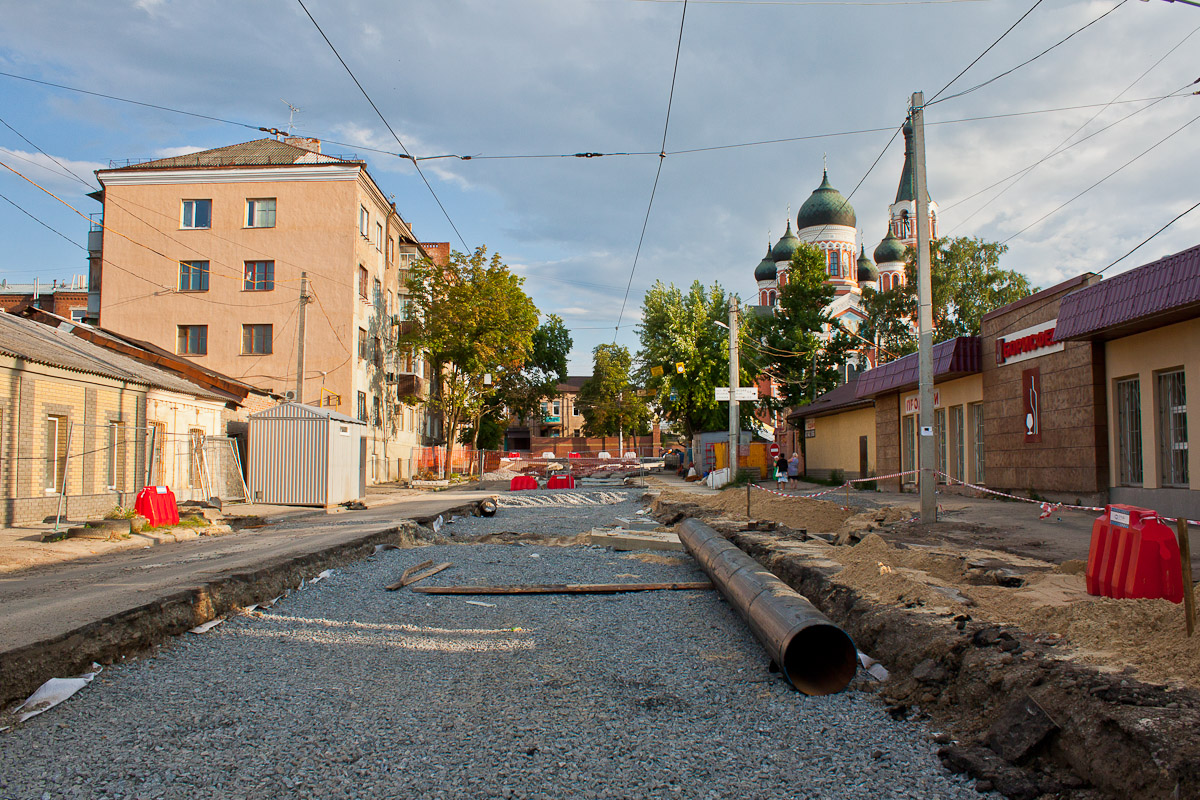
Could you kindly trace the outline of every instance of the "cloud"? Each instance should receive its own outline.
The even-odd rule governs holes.
[[[61,193],[69,192],[84,193],[98,188],[94,178],[95,170],[106,168],[106,164],[47,155],[40,152],[32,152],[0,147],[0,158],[46,188]]]
[[[159,148],[153,151],[155,159],[179,156],[195,153],[208,149],[209,147],[192,145],[184,145],[180,146],[174,146]]]

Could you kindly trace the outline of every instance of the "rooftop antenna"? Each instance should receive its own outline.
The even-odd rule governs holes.
[[[287,131],[288,136],[291,136],[292,130],[294,126],[294,116],[302,111],[302,109],[293,105],[289,102],[281,98],[281,102],[288,106],[289,110],[289,119]]]

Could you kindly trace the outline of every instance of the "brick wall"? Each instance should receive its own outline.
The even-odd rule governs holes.
[[[884,475],[895,473],[901,471],[900,404],[900,396],[898,392],[876,397],[875,404],[876,474]],[[900,477],[878,481],[879,488],[886,491],[899,491],[901,483]]]

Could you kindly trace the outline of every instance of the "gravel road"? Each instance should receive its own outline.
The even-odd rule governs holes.
[[[979,798],[972,783],[941,768],[926,728],[890,719],[874,694],[854,690],[826,698],[806,698],[766,671],[765,655],[734,611],[712,591],[659,592],[606,596],[489,596],[470,599],[383,591],[405,568],[425,559],[454,562],[427,584],[676,581],[704,578],[686,555],[658,564],[592,547],[468,544],[385,551],[290,596],[264,613],[235,617],[203,635],[184,635],[150,658],[111,667],[68,702],[0,736],[0,797],[7,798],[766,798]],[[624,516],[639,507],[632,491],[627,500],[602,505],[502,509],[496,518],[459,520],[451,526],[459,536],[503,530],[579,533],[602,515]]]

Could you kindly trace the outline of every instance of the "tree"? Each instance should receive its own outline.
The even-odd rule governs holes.
[[[778,305],[773,314],[754,317],[749,327],[747,349],[748,360],[758,372],[771,375],[782,388],[782,396],[764,400],[768,408],[778,409],[807,402],[835,387],[839,380],[839,367],[844,364],[849,353],[858,347],[857,340],[840,330],[838,324],[825,309],[834,298],[836,289],[828,283],[823,252],[804,242],[793,254],[786,284],[780,288]]]
[[[594,364],[592,377],[581,386],[576,404],[584,418],[583,430],[586,436],[600,437],[618,435],[623,432],[644,435],[649,432],[649,410],[631,383],[630,374],[633,360],[627,347],[614,344],[600,344],[593,349]]]
[[[531,355],[521,369],[506,372],[498,378],[494,406],[496,411],[505,408],[522,421],[536,414],[542,401],[557,395],[557,385],[567,380],[567,359],[573,343],[570,333],[559,316],[552,314],[533,333],[531,341]]]
[[[511,273],[497,253],[488,258],[486,247],[481,246],[468,256],[453,250],[446,265],[437,265],[423,258],[410,270],[407,286],[413,318],[401,326],[396,345],[403,349],[413,348],[425,351],[437,368],[427,405],[443,414],[447,444],[457,441],[459,429],[467,422],[478,431],[487,406],[487,397],[495,391],[485,378],[521,369],[533,348],[532,336],[537,324],[537,309],[522,288],[523,279]]]
[[[981,334],[981,321],[985,314],[1037,291],[1025,276],[1017,272],[998,268],[1000,257],[1008,250],[1005,245],[976,238],[958,237],[934,240],[931,244],[931,286],[934,341],[939,342],[961,336],[977,336]],[[897,357],[917,351],[917,294],[918,282],[915,251],[910,247],[906,255],[905,285],[880,293],[867,288],[863,293],[863,304],[868,316],[857,331],[862,337],[878,342],[882,348]]]
[[[643,316],[639,328],[640,349],[638,379],[647,389],[662,417],[674,423],[685,438],[702,431],[726,429],[728,422],[727,406],[715,399],[713,387],[729,385],[728,330],[713,323],[726,324],[730,298],[717,282],[707,288],[697,281],[685,293],[673,284],[668,287],[657,281],[647,292],[643,301]],[[755,374],[743,365],[739,385],[750,385]],[[743,420],[748,422],[753,410],[752,404],[741,405]],[[683,372],[676,372],[676,364],[683,364]]]

